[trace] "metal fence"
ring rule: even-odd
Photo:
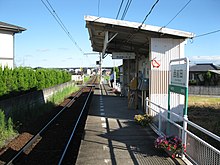
[[[220,143],[220,137],[203,128],[192,122],[188,120],[187,116],[180,116],[152,102],[147,98],[146,101],[146,112],[150,115],[154,116],[151,126],[156,133],[160,136],[162,136],[167,135],[165,136],[175,135],[182,139],[182,143],[186,146],[186,151],[182,153],[182,158],[183,160],[187,158],[190,162],[194,164],[205,165],[220,165],[220,151],[205,141],[200,137],[199,137],[187,129],[187,127],[191,127],[191,130],[196,130],[201,132],[205,135],[203,136],[207,136],[211,139],[216,142],[219,147]],[[174,119],[174,117],[180,119],[175,121],[173,120],[172,119],[172,115]],[[167,117],[170,116],[169,118]]]

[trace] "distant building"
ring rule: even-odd
[[[190,67],[189,70],[189,78],[190,84],[195,85],[219,85],[220,83],[220,66],[218,66],[212,63],[200,63],[202,64],[197,64]]]
[[[27,29],[17,26],[2,22],[0,22],[0,66],[4,67],[7,66],[11,68],[14,68],[14,37],[15,33],[21,33],[21,32],[26,30]]]

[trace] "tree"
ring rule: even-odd
[[[212,75],[210,71],[209,71],[207,72],[206,72],[204,76],[205,84],[210,85],[211,81],[210,83]]]
[[[0,96],[5,95],[7,92],[7,88],[5,78],[3,74],[3,71],[1,65],[0,68]]]
[[[37,89],[40,90],[41,90],[45,88],[45,77],[44,70],[42,69],[37,69],[36,72],[37,85]]]

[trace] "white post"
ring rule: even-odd
[[[99,52],[100,56],[100,84],[102,84],[102,54],[100,53]]]
[[[148,101],[148,97],[146,97],[146,112],[145,113],[149,115],[150,115],[148,108],[149,109],[148,107],[149,105]]]
[[[160,136],[161,134],[161,123],[162,125],[161,120],[161,116],[162,114],[160,106],[159,109],[159,119],[158,123],[159,122],[158,129]]]
[[[185,159],[184,149],[186,149],[183,147],[186,147],[187,131],[186,133],[187,127],[187,122],[188,118],[187,115],[184,115],[183,120],[183,125],[182,138],[182,142],[183,148],[182,153],[181,157],[182,155],[182,159]]]
[[[114,69],[113,75],[114,73],[114,77],[113,88],[116,88],[116,73]]]

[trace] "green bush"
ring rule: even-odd
[[[189,80],[189,85],[196,85],[197,83],[197,81],[195,80]]]
[[[5,95],[6,94],[8,89],[7,89],[5,77],[3,73],[2,67],[0,65],[0,96],[3,95]]]
[[[13,70],[7,67],[6,66],[3,70],[1,66],[0,71],[0,87],[1,85],[0,92],[0,96],[1,96],[12,93],[13,92],[25,91],[36,88],[36,89],[40,90],[63,83],[67,82],[71,80],[71,76],[68,72],[59,70],[51,69],[34,69],[30,68],[20,67],[13,69]]]

